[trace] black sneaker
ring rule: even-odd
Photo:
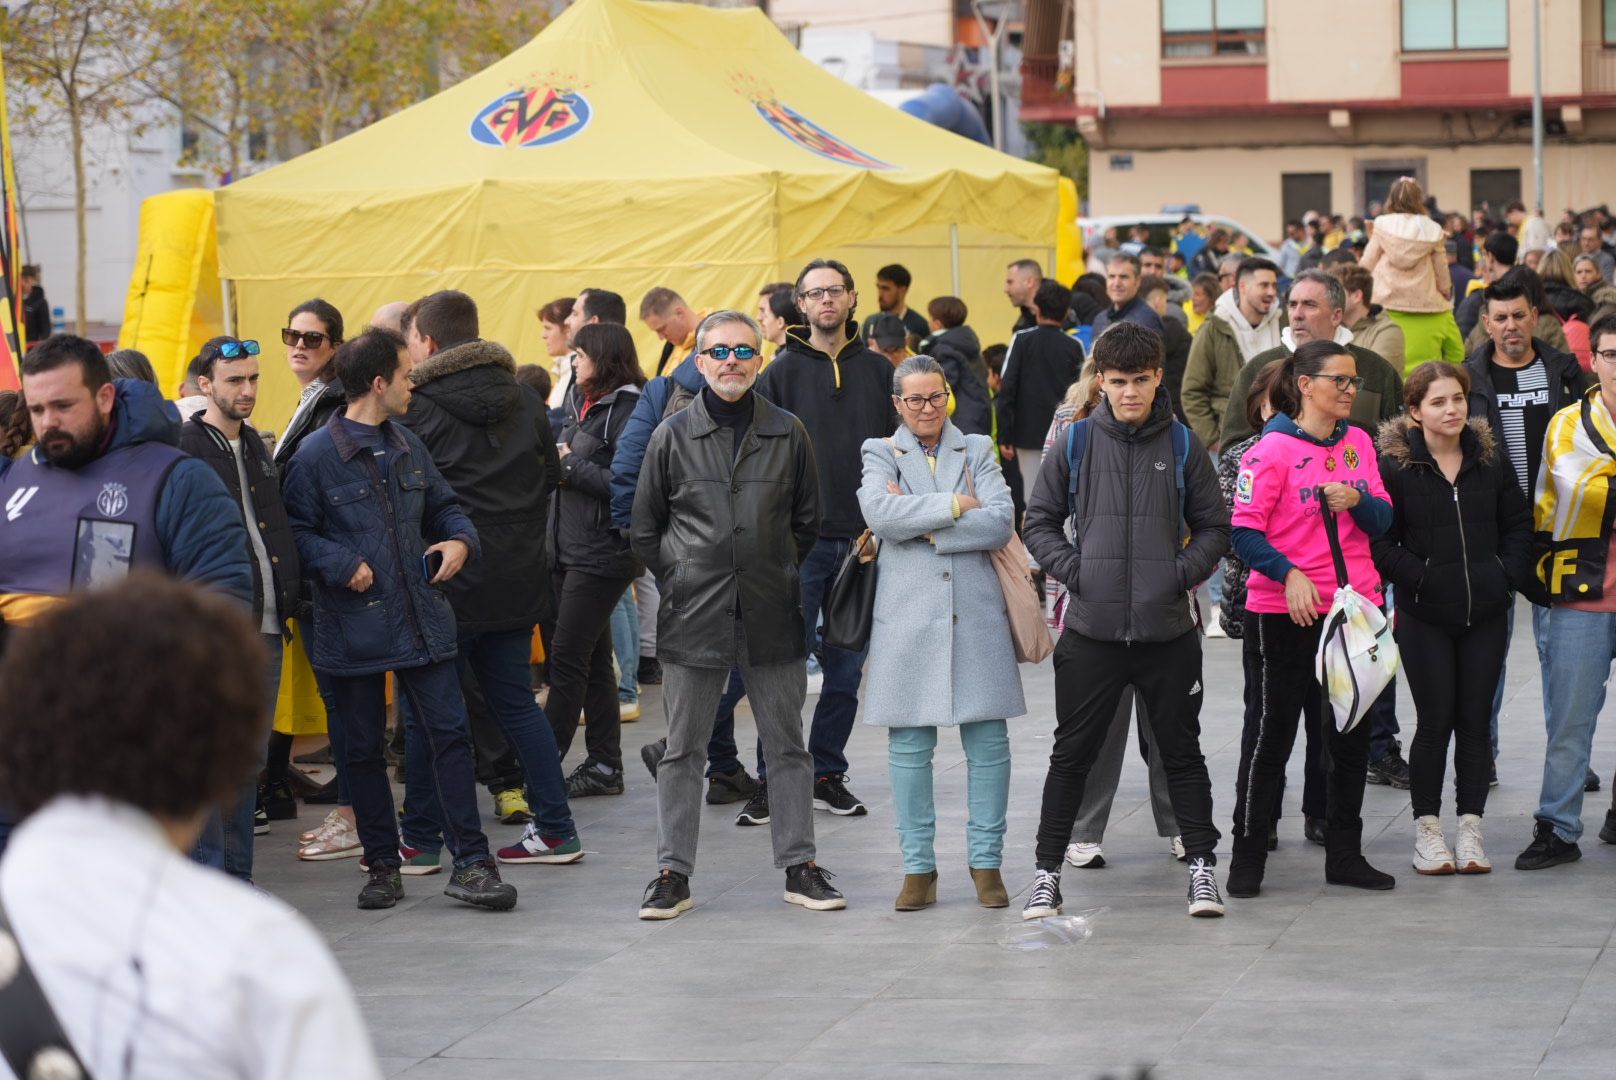
[[[283,779],[260,787],[258,802],[268,821],[295,819],[298,815],[297,804],[289,780]]]
[[[1392,747],[1378,760],[1368,765],[1367,783],[1389,786],[1399,790],[1408,790],[1410,786],[1410,776],[1408,764],[1403,758],[1400,749],[1400,744],[1394,740]]]
[[[1600,776],[1590,768],[1587,768],[1585,776],[1585,780],[1583,789],[1585,793],[1592,793],[1600,791],[1601,787]]]
[[[1271,823],[1267,839],[1267,850],[1271,852],[1277,850],[1279,846],[1279,832],[1277,822]]]
[[[1225,907],[1215,879],[1214,867],[1208,864],[1204,857],[1193,857],[1189,861],[1188,914],[1193,917],[1219,917],[1225,915]]]
[[[758,780],[750,798],[741,812],[736,816],[736,826],[760,826],[770,823],[770,814],[766,780]]]
[[[1598,835],[1600,840],[1605,843],[1616,845],[1616,806],[1606,812],[1604,823]]]
[[[1579,860],[1582,854],[1577,843],[1568,843],[1556,835],[1550,823],[1539,820],[1535,825],[1534,840],[1515,860],[1516,870],[1537,870]]]
[[[335,805],[339,799],[337,778],[333,777],[330,781],[318,787],[303,798],[304,804],[315,805]]]
[[[358,896],[357,907],[362,910],[391,909],[404,895],[399,867],[395,865],[371,867],[367,872],[367,879]]]
[[[825,810],[840,816],[861,816],[868,813],[864,804],[845,787],[846,774],[829,774],[815,779],[813,807],[819,810]]]
[[[757,789],[760,783],[744,770],[744,766],[738,766],[733,772],[715,774],[709,777],[705,801],[712,805],[724,805],[748,799]]]
[[[1029,920],[1055,916],[1062,913],[1062,898],[1060,890],[1060,871],[1047,871],[1039,868],[1035,873],[1035,877],[1021,916],[1023,920]]]
[[[641,747],[640,756],[654,781],[657,776],[659,766],[666,752],[667,742],[666,738],[662,738]]]
[[[642,686],[659,685],[663,684],[663,674],[661,665],[655,657],[645,657],[640,660],[637,673],[637,681]]]
[[[620,769],[609,772],[601,772],[591,760],[585,760],[567,777],[567,789],[569,798],[623,794],[625,790],[624,775]]]
[[[270,830],[270,821],[264,808],[260,803],[255,810],[253,831],[254,835],[262,835],[267,834]]]
[[[786,885],[784,896],[786,902],[799,905],[812,910],[837,910],[846,908],[845,897],[828,882],[833,875],[812,861],[789,867],[786,872]]]
[[[667,920],[675,918],[693,906],[687,878],[684,874],[664,868],[646,888],[637,917],[643,920]]]
[[[1326,826],[1325,819],[1321,818],[1304,816],[1304,835],[1306,839],[1320,846],[1324,846],[1326,842]]]
[[[473,906],[500,911],[510,911],[517,903],[517,890],[511,885],[502,881],[493,857],[488,857],[453,871],[444,891],[445,895]]]

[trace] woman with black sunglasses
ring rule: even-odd
[[[281,340],[287,348],[287,363],[300,385],[300,401],[275,449],[274,458],[278,465],[288,461],[307,434],[324,426],[332,416],[344,409],[344,395],[330,363],[343,339],[343,317],[331,303],[315,298],[294,307],[288,318],[288,326],[281,331]]]
[[[580,710],[585,715],[587,757],[568,777],[569,798],[623,793],[620,704],[612,663],[611,616],[625,590],[644,570],[621,533],[611,525],[611,463],[622,429],[635,409],[645,380],[630,333],[620,324],[599,323],[581,326],[573,338],[576,390],[566,404],[567,418],[558,440],[561,476],[551,511],[550,529],[555,575],[556,614],[554,640],[547,642],[550,688],[545,706],[564,760],[577,731]]]
[[[307,435],[321,428],[346,407],[344,393],[331,362],[343,338],[343,316],[332,304],[316,297],[293,308],[280,338],[287,349],[287,363],[302,388],[299,402],[274,451],[274,462],[283,469]],[[300,837],[299,859],[322,861],[358,856],[362,851],[342,776],[342,764],[338,764],[334,791],[324,791],[315,796],[322,802],[334,801],[338,804],[319,826]],[[279,731],[271,732],[261,808],[271,821],[295,818],[296,807],[289,781],[292,735]],[[306,579],[301,586],[296,613],[299,637],[293,647],[302,648],[302,635],[312,622],[312,585]],[[320,684],[321,697],[330,712],[329,696]],[[341,750],[333,743],[333,759],[342,762]],[[329,729],[335,734],[339,728],[332,724]],[[316,673],[317,686],[324,679]]]

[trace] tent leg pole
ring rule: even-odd
[[[224,331],[227,335],[235,336],[235,328],[236,314],[233,303],[233,292],[230,280],[222,278],[220,283]]]
[[[953,296],[959,296],[961,292],[961,277],[959,239],[959,226],[952,223],[949,227],[952,290]]]

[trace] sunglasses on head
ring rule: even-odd
[[[754,347],[743,345],[731,347],[732,346],[719,345],[703,350],[703,354],[712,356],[715,360],[722,361],[728,359],[732,352],[736,358],[744,361],[752,359],[757,355],[757,351]]]
[[[281,340],[285,346],[298,346],[300,338],[304,348],[320,348],[330,339],[330,335],[319,332],[301,332],[285,327],[281,332]]]
[[[258,356],[260,351],[259,341],[251,339],[240,341],[229,341],[218,344],[214,348],[215,354],[220,358],[228,360],[240,358],[246,356]]]

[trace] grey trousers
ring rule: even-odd
[[[1071,836],[1072,843],[1103,843],[1129,740],[1130,721],[1137,696],[1131,686],[1124,689],[1118,708],[1097,759],[1090,772]],[[1172,809],[1162,755],[1157,752],[1154,736],[1145,715],[1143,702],[1139,702],[1138,728],[1148,754],[1150,801],[1158,833],[1162,838],[1178,835],[1179,829]]]
[[[747,663],[744,636],[736,622],[736,655],[769,769],[767,783],[775,867],[785,868],[815,859],[812,813],[813,760],[804,745],[802,712],[806,687],[805,659],[756,667]],[[668,731],[666,752],[657,771],[658,825],[658,865],[688,875],[693,873],[703,801],[703,787],[708,745],[721,696],[729,676],[728,668],[700,668],[664,661],[663,699]]]

